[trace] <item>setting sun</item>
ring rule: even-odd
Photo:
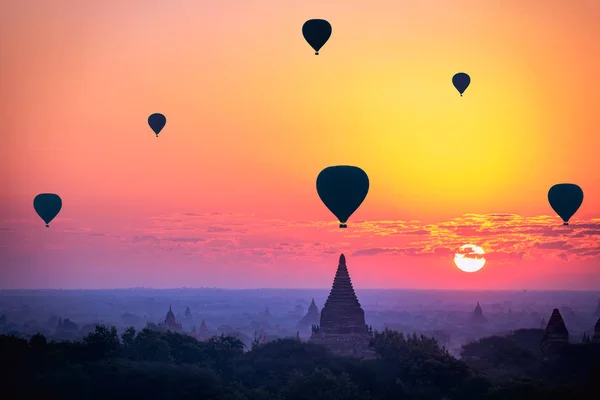
[[[485,264],[487,260],[482,256],[486,253],[484,251],[481,247],[471,244],[467,244],[460,247],[454,258],[454,262],[459,269],[465,272],[476,272],[480,270]]]

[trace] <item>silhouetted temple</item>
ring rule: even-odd
[[[210,335],[210,333],[207,327],[204,319],[202,319],[199,329],[200,330],[196,330],[196,327],[194,326],[191,332],[191,336],[195,338],[200,341],[207,339]]]
[[[309,342],[322,345],[326,347],[336,354],[349,355],[364,358],[374,357],[374,352],[369,348],[372,332],[365,322],[364,312],[353,289],[350,277],[347,269],[345,256],[342,253],[334,279],[331,291],[321,311],[319,326],[313,326],[313,331]]]
[[[483,314],[483,312],[479,302],[477,302],[477,304],[472,315],[471,316],[469,320],[469,323],[485,323],[487,320]]]
[[[165,319],[163,323],[159,323],[158,326],[161,329],[175,331],[179,331],[182,329],[182,325],[176,321],[175,316],[172,310],[171,306],[170,306]]]
[[[550,354],[560,347],[569,343],[569,334],[563,319],[558,309],[555,308],[552,313],[545,330],[541,348],[542,352],[546,354]]]
[[[311,326],[320,324],[320,314],[318,309],[313,298],[311,303],[306,314],[298,323],[297,326],[298,330],[307,331]]]
[[[596,343],[600,344],[600,318],[599,318],[595,325],[594,330],[594,334],[591,340],[592,343]]]
[[[271,319],[272,317],[272,313],[271,315],[268,305],[262,315],[263,318],[266,319]]]

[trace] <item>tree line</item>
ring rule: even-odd
[[[146,328],[138,332],[132,327],[119,335],[116,328],[100,325],[80,341],[49,341],[41,334],[34,335],[28,340],[14,336],[0,335],[0,390],[4,399],[136,399],[261,400],[316,400],[487,399],[491,400],[520,399],[600,399],[600,345],[588,343],[567,346],[560,356],[546,360],[539,355],[539,330],[522,330],[505,337],[494,336],[463,345],[460,359],[453,357],[434,338],[399,333],[391,330],[375,331],[371,345],[379,358],[364,360],[336,356],[320,345],[301,342],[294,338],[279,339],[268,343],[253,342],[249,350],[238,338],[222,335],[201,342],[188,335],[171,332],[162,332]]]

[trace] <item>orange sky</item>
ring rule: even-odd
[[[0,185],[0,287],[128,287],[132,286],[329,287],[340,252],[345,252],[356,287],[600,289],[600,187],[598,153],[600,146],[600,3],[594,0],[384,1],[336,1],[222,0],[218,2],[127,0],[107,0],[103,2],[25,0],[0,2],[0,116],[3,140],[0,150],[4,184]],[[358,165],[370,175],[371,190],[364,204],[349,221],[349,229],[341,232],[315,192],[315,179],[321,168],[338,164]],[[578,183],[586,197],[570,228],[565,230],[546,202],[548,188],[558,182]],[[317,58],[301,36],[302,23],[311,17],[330,20],[334,33]],[[489,256],[482,271],[470,274],[459,271],[452,262],[454,251],[465,242],[481,245]],[[32,210],[32,198],[39,192],[57,192],[64,200],[63,210],[47,230]],[[462,98],[450,84],[453,73],[467,71],[473,81]],[[157,139],[145,122],[154,111],[167,115],[167,126]]]

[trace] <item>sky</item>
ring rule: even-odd
[[[491,289],[545,289],[600,290],[600,185],[598,155],[600,147],[600,3],[594,0],[501,0],[337,1],[221,0],[217,2],[130,0],[81,1],[0,0],[0,119],[2,126],[0,205],[0,288],[112,288],[127,287],[330,288],[340,253],[345,253],[354,285],[358,288]],[[357,165],[368,173],[371,191],[342,231],[315,191],[317,173],[329,165]],[[549,187],[562,182],[578,183],[585,192],[585,202],[566,228],[546,201]],[[301,35],[302,24],[310,18],[326,18],[334,29],[331,37],[317,57]],[[470,243],[483,247],[487,263],[478,273],[462,273],[452,261],[459,246]],[[58,193],[63,199],[63,210],[47,229],[32,208],[33,197],[43,192]],[[166,115],[168,123],[157,139],[147,124],[147,117],[156,111]],[[452,86],[451,76],[466,71],[472,82],[462,98]]]

